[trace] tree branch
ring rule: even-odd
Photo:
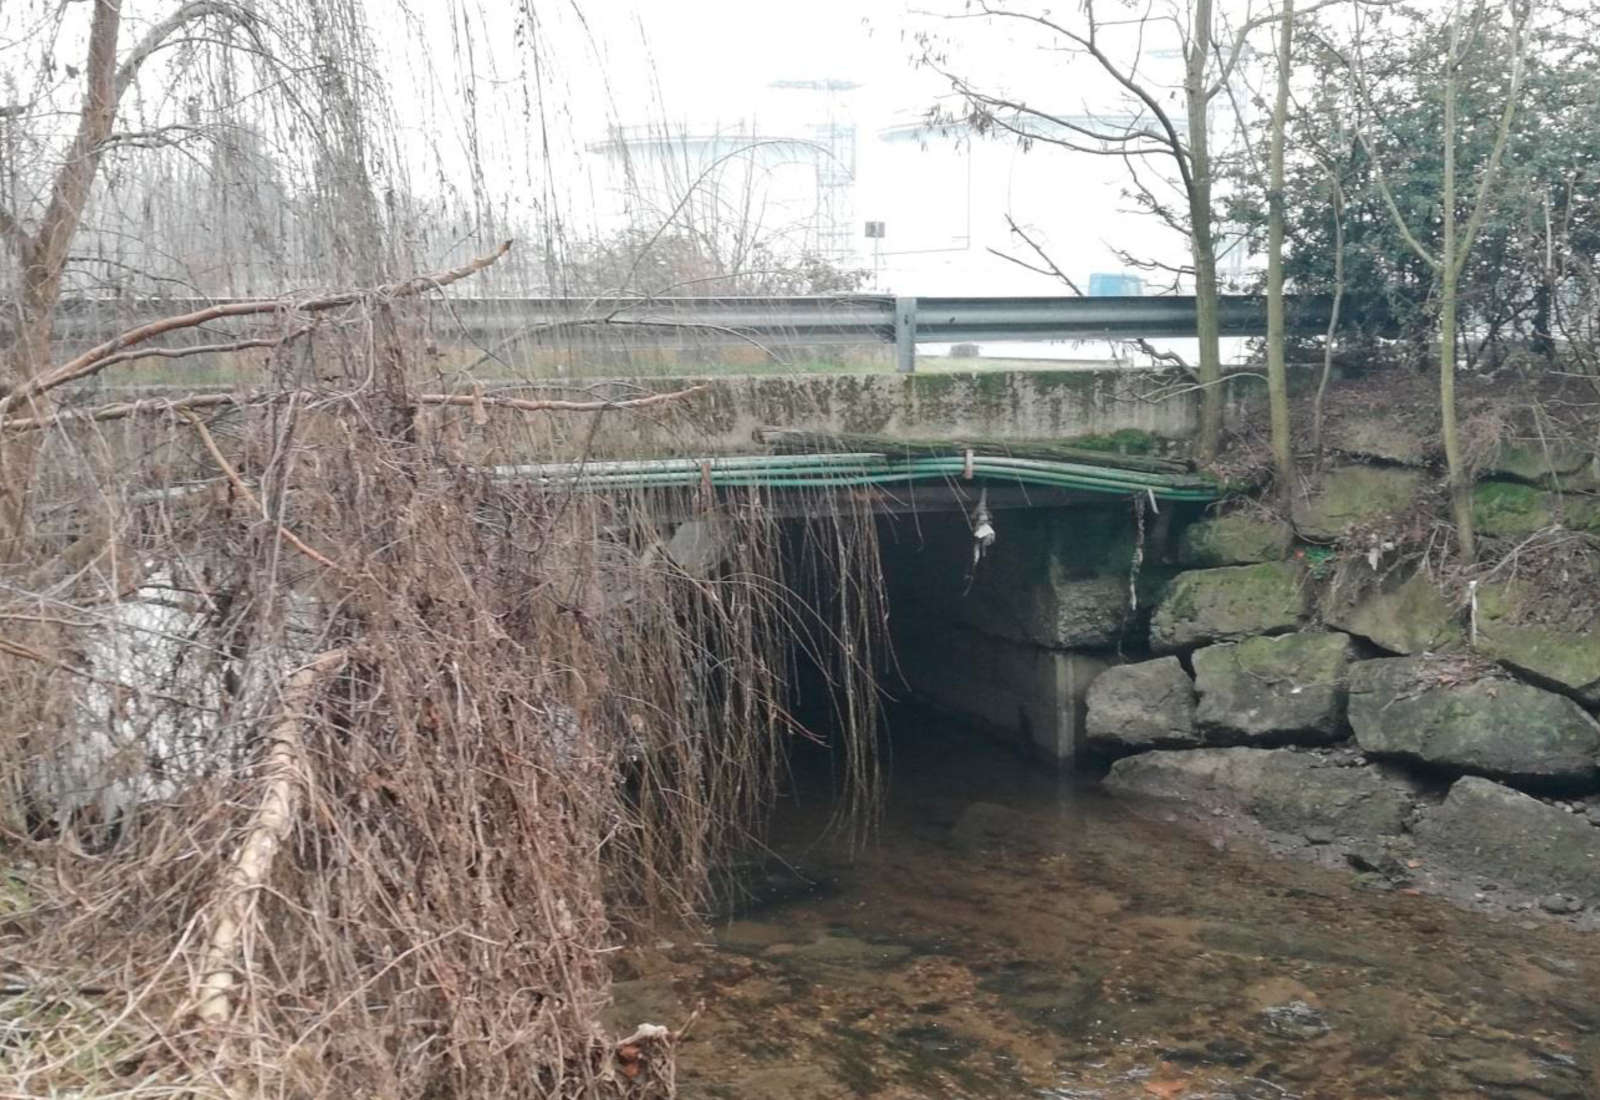
[[[351,290],[303,300],[267,299],[223,304],[137,326],[32,379],[27,380],[0,399],[0,417],[20,403],[68,383],[96,373],[110,365],[123,350],[162,335],[228,317],[255,316],[285,312],[318,313],[364,301],[384,301],[412,297],[456,282],[491,266],[510,249],[512,241],[504,241],[495,251],[454,269],[422,276],[368,290]]]
[[[217,466],[244,500],[270,522],[270,515],[222,452],[202,420],[192,412],[185,409],[178,413],[190,422]],[[278,537],[314,562],[340,573],[348,575],[347,570],[307,544],[282,524],[274,524]]]
[[[232,1014],[237,955],[252,913],[254,897],[266,884],[276,852],[290,835],[305,786],[311,782],[303,732],[313,697],[319,683],[342,667],[347,653],[338,649],[320,655],[289,677],[282,696],[282,709],[267,734],[265,755],[262,761],[262,795],[229,867],[216,914],[211,918],[202,967],[194,999],[194,1014],[206,1025],[222,1025]]]

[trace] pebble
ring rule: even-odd
[[[1557,894],[1552,894],[1539,899],[1539,905],[1544,911],[1554,914],[1568,914],[1580,912],[1584,907],[1583,902],[1570,896]]]
[[[1303,835],[1308,842],[1313,845],[1328,845],[1333,843],[1335,839],[1333,827],[1322,825],[1307,828]]]

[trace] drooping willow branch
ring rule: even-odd
[[[10,411],[18,405],[61,386],[99,372],[116,361],[125,350],[171,332],[189,329],[225,318],[275,314],[324,312],[366,301],[381,301],[413,297],[464,279],[494,264],[512,247],[509,239],[490,253],[454,269],[428,274],[372,289],[343,291],[300,301],[271,299],[224,303],[137,326],[21,384],[0,399],[0,415]]]

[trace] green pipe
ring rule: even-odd
[[[842,488],[961,478],[970,467],[973,477],[1120,495],[1148,492],[1167,500],[1206,501],[1216,499],[1217,491],[1199,478],[1007,456],[957,456],[929,457],[890,463],[884,455],[871,453],[815,455],[731,456],[706,459],[687,458],[501,467],[490,471],[494,477],[534,477],[554,485],[596,491],[605,489],[695,487],[709,474],[712,485],[725,487]]]

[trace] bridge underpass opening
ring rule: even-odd
[[[1201,503],[953,480],[912,494],[874,496],[877,567],[881,574],[882,606],[860,609],[883,620],[864,625],[875,637],[849,659],[865,656],[876,679],[882,722],[880,748],[892,755],[917,751],[918,731],[929,717],[993,745],[1062,771],[1096,763],[1084,749],[1085,696],[1092,678],[1111,664],[1147,657],[1149,612],[1163,583],[1178,570],[1171,562],[1177,533],[1205,508]],[[801,514],[826,497],[789,502],[795,513],[782,521],[786,576],[803,580],[800,597],[815,619],[812,630],[792,641],[793,713],[831,747],[842,708],[863,703],[839,698],[841,645],[863,646],[863,640],[839,635],[840,600],[860,599],[863,577],[853,577],[854,597],[840,592],[839,578],[807,564],[831,523]],[[801,746],[796,759],[818,754]]]

